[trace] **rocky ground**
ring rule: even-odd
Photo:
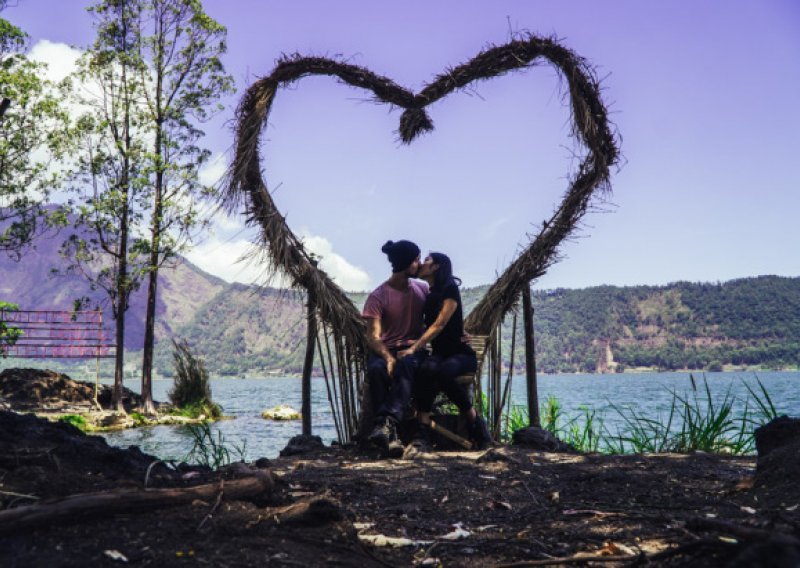
[[[606,456],[548,452],[520,445],[499,447],[483,452],[432,452],[392,461],[355,447],[326,447],[305,438],[289,446],[285,457],[229,466],[218,471],[164,463],[133,448],[125,450],[109,447],[102,438],[84,435],[72,426],[0,410],[0,566],[140,565],[145,566],[201,565],[218,566],[534,566],[539,565],[800,566],[800,428],[795,420],[775,426],[776,435],[760,440],[760,459],[703,454]]]
[[[80,416],[85,429],[92,431],[102,431],[117,430],[145,425],[197,423],[196,419],[170,414],[171,405],[155,402],[156,414],[151,416],[133,415],[129,414],[141,407],[141,396],[123,386],[121,398],[124,412],[117,411],[112,404],[112,386],[72,380],[69,376],[49,370],[14,368],[0,371],[0,409],[34,413],[53,422],[67,416]]]

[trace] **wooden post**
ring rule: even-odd
[[[525,346],[526,374],[527,396],[530,426],[540,427],[540,422],[537,386],[536,364],[535,357],[535,341],[533,323],[533,318],[534,312],[531,298],[530,283],[522,290]]]
[[[311,412],[311,376],[314,358],[315,348],[315,342],[317,338],[316,299],[309,293],[307,307],[307,340],[305,356],[302,377],[302,406],[301,410],[302,418],[302,435],[311,435],[312,431]]]

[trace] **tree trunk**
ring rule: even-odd
[[[156,414],[152,394],[152,376],[154,345],[154,331],[155,315],[157,292],[157,279],[158,273],[157,260],[157,251],[151,251],[151,263],[149,277],[144,342],[141,391],[141,401],[143,413],[150,415]],[[152,256],[156,256],[155,262]]]
[[[146,312],[141,391],[143,412],[147,414],[155,414],[155,409],[152,396],[152,376],[154,345],[154,332],[158,279],[160,238],[161,234],[162,194],[163,175],[160,170],[156,176],[156,183],[152,224],[148,291]],[[156,142],[160,144],[160,139]]]
[[[123,189],[122,193],[125,201],[121,218],[120,239],[118,260],[119,264],[116,286],[116,304],[115,309],[116,331],[115,374],[112,405],[116,411],[123,412],[122,395],[124,368],[125,317],[127,311],[129,292],[127,255],[128,229],[128,181],[126,176],[123,180],[122,185]],[[126,162],[126,171],[128,166]]]
[[[526,371],[527,399],[529,415],[529,426],[540,427],[540,422],[538,398],[538,392],[535,355],[535,343],[533,323],[533,310],[531,297],[530,284],[522,289],[523,307],[523,314],[525,345]]]
[[[308,297],[307,314],[307,341],[302,376],[302,405],[301,409],[302,421],[302,433],[305,435],[311,435],[312,431],[311,410],[311,376],[314,358],[315,348],[315,344],[317,336],[316,303],[313,296],[310,293]]]

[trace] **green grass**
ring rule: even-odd
[[[757,388],[744,383],[748,394],[743,398],[734,396],[730,389],[715,402],[705,375],[699,388],[694,376],[690,375],[691,390],[688,395],[671,390],[672,398],[668,412],[662,415],[646,415],[634,407],[625,407],[609,401],[610,409],[620,417],[620,426],[613,432],[607,428],[603,413],[587,406],[581,406],[576,416],[568,417],[558,399],[550,395],[540,408],[541,427],[582,452],[596,452],[614,454],[660,453],[666,452],[683,453],[698,451],[739,455],[753,454],[755,429],[777,417],[778,413],[768,392],[761,381],[756,376]],[[502,422],[505,427],[501,433],[501,440],[511,441],[513,432],[528,425],[528,412],[525,406],[515,405],[510,407]]]
[[[193,442],[192,447],[183,460],[184,462],[210,467],[213,471],[231,463],[234,455],[239,461],[243,461],[246,453],[246,444],[238,445],[227,442],[220,430],[216,431],[216,438],[210,428],[209,423],[204,423],[188,425],[185,427]]]
[[[199,419],[203,418],[207,420],[217,419],[222,417],[222,409],[218,404],[207,401],[199,401],[185,406],[172,408],[169,412],[170,415],[177,416],[181,416],[193,419]]]
[[[75,414],[62,415],[58,420],[60,422],[71,424],[80,430],[86,432],[89,428],[89,424],[83,416]]]
[[[138,412],[132,412],[128,415],[134,422],[137,427],[146,425],[150,423],[147,417],[142,414]]]

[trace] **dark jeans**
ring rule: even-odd
[[[436,395],[441,391],[457,406],[462,413],[468,412],[472,406],[471,391],[471,385],[459,385],[456,380],[458,376],[477,371],[477,361],[475,353],[465,353],[446,357],[434,355],[427,357],[421,366],[419,377],[414,386],[414,397],[418,412],[430,412]]]
[[[367,378],[369,382],[374,414],[376,420],[387,417],[391,417],[398,422],[402,421],[407,407],[409,406],[414,380],[421,363],[427,356],[426,351],[420,351],[412,355],[397,360],[392,377],[389,377],[385,359],[373,353],[370,354],[367,365]],[[390,350],[395,357],[398,350]]]

